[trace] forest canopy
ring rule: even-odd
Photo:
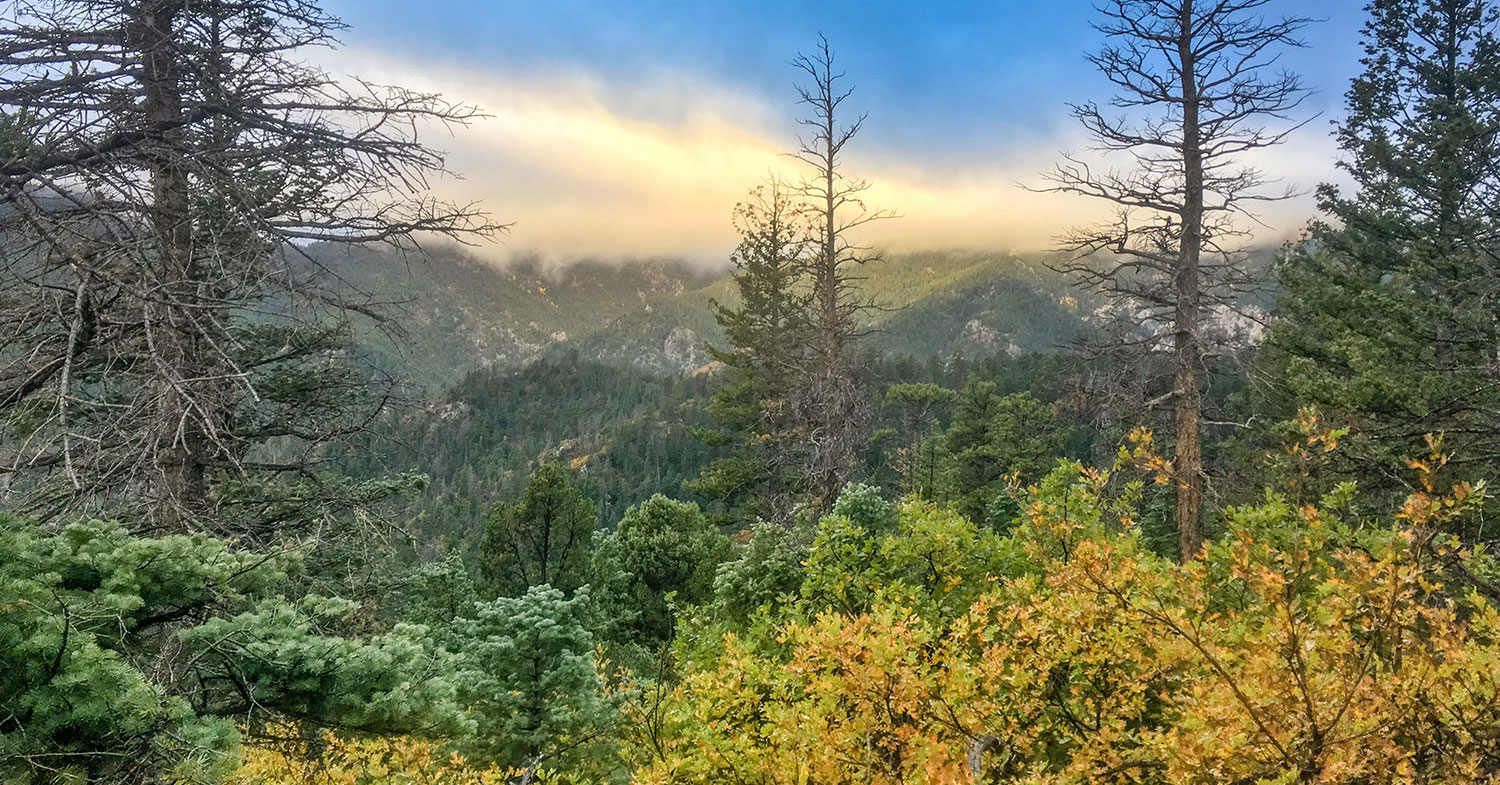
[[[1098,44],[1085,58],[1113,93],[1067,97],[1093,149],[1061,155],[1041,190],[1109,205],[1109,221],[1059,232],[1052,254],[887,250],[872,238],[904,209],[863,172],[876,124],[835,29],[789,55],[787,162],[724,214],[738,241],[718,274],[667,262],[494,265],[455,248],[504,234],[510,224],[432,187],[452,172],[431,131],[463,132],[493,109],[326,72],[315,64],[346,27],[311,0],[18,0],[0,13],[0,783],[22,785],[354,785],[1064,783],[1479,783],[1500,781],[1500,561],[1487,499],[1500,467],[1500,5],[1492,0],[1371,0],[1336,133],[1341,183],[1322,185],[1302,235],[1276,249],[1256,244],[1257,206],[1288,198],[1255,164],[1288,138],[1315,133],[1303,78],[1282,66],[1313,21],[1279,0],[1108,0],[1089,10]]]

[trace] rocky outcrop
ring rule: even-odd
[[[674,327],[663,343],[663,357],[669,367],[682,374],[689,373],[704,365],[708,359],[702,340],[695,332],[682,326]]]

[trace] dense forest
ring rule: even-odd
[[[1322,133],[1303,105],[1309,89],[1280,63],[1312,20],[1273,0],[1107,0],[1088,10],[1103,43],[1088,56],[1115,94],[1067,97],[1100,156],[1060,154],[1039,190],[1106,205],[1103,224],[1064,229],[1051,253],[885,252],[868,240],[872,227],[902,218],[849,163],[869,119],[829,37],[790,53],[789,174],[771,173],[726,214],[739,242],[717,269],[664,259],[558,265],[523,256],[498,264],[474,251],[510,228],[483,205],[443,200],[429,185],[451,172],[426,135],[435,124],[461,135],[483,110],[420,91],[335,76],[312,64],[344,26],[310,0],[13,0],[0,7],[0,783],[326,785],[1005,783],[1463,783],[1500,781],[1500,570],[1486,486],[1500,471],[1500,4],[1492,0],[1371,0],[1364,10],[1363,57],[1334,124],[1341,183],[1324,185],[1298,239],[1275,248],[1255,239],[1256,206],[1290,197],[1252,164],[1294,136]]]

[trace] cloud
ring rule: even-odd
[[[783,154],[795,144],[796,125],[792,101],[735,91],[685,72],[666,70],[626,83],[584,71],[483,73],[399,61],[371,51],[346,50],[333,53],[323,64],[335,73],[356,73],[373,80],[440,92],[450,99],[478,105],[490,115],[448,138],[428,135],[429,144],[449,150],[449,164],[466,177],[434,184],[441,196],[482,201],[496,218],[516,224],[495,254],[538,253],[551,258],[669,256],[721,263],[736,240],[730,216],[735,203],[772,170],[796,176],[801,165]],[[1037,184],[1059,149],[1083,147],[1082,139],[1034,138],[973,150],[973,166],[960,169],[896,150],[855,150],[847,161],[849,173],[871,180],[870,204],[899,211],[903,218],[870,226],[867,242],[897,249],[962,247],[1030,250],[1048,247],[1053,237],[1070,227],[1097,219],[1106,211],[1086,200],[1027,192],[1015,183]],[[1269,172],[1319,180],[1331,169],[1326,145],[1301,142],[1262,157]],[[1311,211],[1306,199],[1264,211],[1273,241],[1293,232]]]

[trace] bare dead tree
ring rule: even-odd
[[[1106,108],[1090,101],[1071,108],[1096,143],[1095,152],[1126,156],[1129,166],[1101,171],[1079,156],[1070,155],[1049,174],[1050,191],[1076,194],[1109,202],[1117,208],[1113,222],[1074,231],[1063,239],[1070,256],[1055,268],[1076,278],[1079,285],[1100,291],[1133,316],[1137,329],[1125,339],[1139,347],[1171,354],[1173,381],[1170,391],[1175,433],[1174,473],[1178,488],[1176,518],[1182,558],[1192,558],[1203,545],[1202,506],[1205,482],[1201,444],[1203,389],[1209,352],[1204,339],[1205,323],[1259,283],[1246,273],[1242,251],[1255,203],[1289,197],[1290,191],[1267,192],[1268,178],[1242,161],[1246,153],[1278,144],[1301,125],[1288,119],[1307,95],[1296,75],[1276,68],[1280,50],[1301,45],[1296,33],[1310,20],[1298,17],[1270,19],[1261,15],[1271,0],[1109,0],[1098,7],[1106,44],[1088,59],[1119,89]]]
[[[301,60],[309,48],[332,47],[342,24],[305,0],[13,0],[0,18],[0,237],[6,254],[0,277],[0,408],[7,420],[0,452],[7,504],[46,518],[106,507],[168,531],[204,526],[228,505],[245,505],[262,521],[291,516],[286,506],[349,503],[349,488],[308,470],[319,445],[360,428],[381,407],[381,398],[358,400],[370,381],[339,361],[347,346],[347,316],[365,309],[364,297],[328,281],[307,249],[313,243],[384,243],[410,249],[424,233],[462,241],[503,230],[473,206],[434,199],[428,181],[447,174],[442,154],[417,139],[424,126],[465,124],[479,112],[425,93],[336,78]],[[272,494],[258,477],[281,476],[291,485]]]
[[[860,293],[859,267],[879,258],[874,250],[855,241],[857,229],[875,221],[896,217],[892,212],[869,208],[864,200],[870,181],[850,178],[844,171],[842,157],[846,147],[860,131],[866,118],[863,114],[844,125],[844,105],[854,90],[843,86],[845,73],[835,70],[835,56],[826,37],[820,36],[818,47],[810,54],[801,54],[791,62],[811,83],[798,86],[799,103],[808,108],[808,116],[799,121],[808,131],[794,156],[813,170],[796,190],[814,227],[814,249],[807,268],[813,294],[810,358],[805,364],[792,405],[805,455],[802,468],[814,506],[829,506],[850,478],[866,436],[873,408],[857,384],[854,354],[855,343],[867,332],[860,318],[877,306]]]

